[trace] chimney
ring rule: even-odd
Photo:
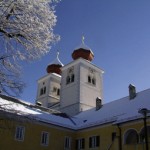
[[[96,111],[100,109],[102,106],[102,101],[100,97],[97,97],[96,100]]]
[[[129,96],[130,100],[134,99],[136,96],[136,87],[134,85],[130,84],[129,87]]]

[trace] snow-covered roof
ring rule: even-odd
[[[148,89],[138,93],[134,99],[130,100],[128,96],[118,100],[113,101],[103,105],[100,109],[96,111],[96,109],[94,108],[90,110],[85,111],[77,115],[76,118],[82,119],[85,123],[80,125],[80,128],[84,128],[96,125],[103,124],[109,122],[113,122],[113,124],[121,123],[133,120],[138,119],[142,117],[142,115],[138,113],[139,110],[143,108],[148,108],[146,109],[150,110],[150,99],[149,101],[150,93],[150,89]]]
[[[30,117],[35,120],[47,123],[54,125],[61,126],[67,128],[73,128],[74,124],[75,124],[70,118],[66,116],[58,115],[59,113],[58,114],[56,111],[57,115],[47,112],[49,111],[44,111],[39,107],[35,106],[32,104],[24,102],[19,100],[14,99],[16,98],[10,98],[10,100],[8,96],[6,100],[5,97],[6,96],[0,96],[0,110],[10,113],[18,115],[24,117]],[[54,112],[55,114],[55,110]]]
[[[116,124],[125,122],[142,118],[143,116],[137,112],[142,108],[146,108],[150,111],[150,99],[149,101],[150,93],[150,89],[148,89],[138,93],[134,99],[130,100],[128,96],[108,103],[103,105],[97,112],[95,108],[85,111],[82,112],[75,116],[71,117],[68,116],[64,114],[60,114],[56,112],[56,114],[52,112],[44,111],[40,108],[36,107],[32,104],[24,102],[20,100],[14,100],[11,98],[7,97],[7,99],[4,97],[0,95],[0,109],[6,111],[10,113],[14,113],[21,116],[27,116],[34,117],[36,121],[40,121],[51,124],[67,128],[76,130],[77,129],[82,129],[90,127],[104,124],[109,123]]]

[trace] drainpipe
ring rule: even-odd
[[[144,125],[144,131],[145,135],[144,133],[145,137],[146,150],[149,150],[148,145],[148,138],[147,125],[147,121],[146,123],[147,118],[147,114],[150,113],[150,109],[149,111],[147,108],[143,108],[139,110],[138,113],[142,114],[144,118],[143,117]]]
[[[119,130],[119,150],[122,150],[122,132],[120,127],[118,123],[117,126]]]

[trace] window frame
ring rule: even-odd
[[[127,130],[124,134],[124,144],[129,145],[134,145],[139,143],[139,137],[138,133],[136,129],[131,128]]]
[[[45,86],[41,88],[40,91],[40,96],[44,95],[45,93],[46,95],[46,86]]]
[[[85,149],[85,139],[84,138],[80,138],[76,140],[76,148],[77,150],[81,150]]]
[[[15,135],[15,140],[20,141],[24,141],[25,131],[25,127],[23,126],[16,126]]]
[[[66,150],[67,148],[67,150],[71,149],[71,137],[67,136],[65,136],[64,143],[64,149]]]
[[[49,144],[49,132],[43,131],[41,133],[41,145],[44,146],[48,146]]]
[[[100,145],[100,136],[98,134],[97,136],[93,136],[89,137],[89,148],[98,148]]]
[[[89,75],[88,74],[87,81],[88,83],[93,86],[96,86],[96,77]]]
[[[117,133],[116,132],[112,132],[112,134],[111,138],[112,142],[114,141],[117,136]]]

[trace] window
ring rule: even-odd
[[[96,81],[95,77],[93,77],[89,75],[88,76],[88,83],[93,84],[91,85],[96,85]]]
[[[71,82],[74,82],[74,74],[72,74],[71,77]]]
[[[100,137],[98,136],[93,136],[89,138],[89,146],[90,148],[94,148],[99,147],[99,143]]]
[[[114,141],[116,137],[116,132],[112,132],[112,141]]]
[[[40,95],[42,95],[46,93],[46,87],[42,87],[44,88],[41,88],[40,93]]]
[[[44,95],[46,92],[46,87],[44,87],[43,92]]]
[[[65,141],[64,145],[65,149],[70,149],[71,147],[71,138],[69,137],[65,137]]]
[[[91,76],[88,76],[88,83],[91,83]]]
[[[58,96],[60,95],[60,89],[56,87],[53,87],[53,93]]]
[[[57,94],[59,97],[60,93],[60,89],[57,89]]]
[[[49,133],[47,132],[42,132],[41,139],[41,144],[45,146],[48,146],[49,140]]]
[[[55,87],[53,87],[53,92],[56,92],[57,90],[57,88]]]
[[[96,80],[93,76],[92,80],[92,84],[95,85],[96,85]]]
[[[43,95],[43,88],[41,88],[40,93],[40,95]]]
[[[68,75],[66,79],[66,84],[68,84],[74,82],[74,77],[75,79],[74,74],[70,74],[72,75]]]
[[[25,140],[24,139],[24,136],[25,128],[22,126],[17,126],[16,128],[15,139],[21,141]]]
[[[69,84],[70,82],[70,76],[67,76],[66,80],[66,84]]]
[[[89,68],[88,79],[88,83],[90,83],[92,85],[96,85],[95,71],[93,69]]]
[[[76,140],[76,148],[77,150],[81,150],[85,148],[85,139],[83,138]]]
[[[124,137],[125,141],[123,142],[126,144],[137,144],[139,140],[137,131],[133,129],[129,129],[125,134]]]
[[[74,72],[74,67],[72,67],[68,69],[68,71],[66,79],[66,84],[70,84],[70,83],[74,82],[75,77]]]
[[[144,143],[145,141],[145,129],[143,127],[139,135],[140,137],[140,143]],[[148,142],[150,141],[150,126],[147,126],[147,130]]]

